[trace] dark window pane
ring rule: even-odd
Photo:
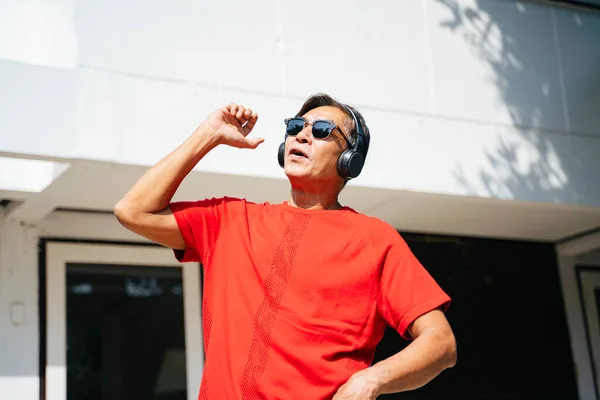
[[[570,344],[554,244],[473,238],[410,234],[406,233],[404,237],[415,255],[453,300],[447,314],[458,344],[458,361],[455,367],[446,371],[427,385],[414,391],[380,396],[377,400],[430,400],[434,399],[453,400],[498,400],[577,399],[577,384]],[[374,362],[392,356],[409,344],[392,329],[388,328],[377,350]],[[534,327],[539,334],[534,339],[524,338],[522,327]]]
[[[600,0],[561,0],[557,2],[568,3],[570,3],[576,5],[586,5],[594,7],[600,7]]]
[[[594,291],[594,295],[596,303],[597,316],[599,321],[600,321],[600,289],[598,288],[597,287]]]
[[[67,399],[73,400],[186,400],[185,344],[183,310],[182,269],[170,267],[151,267],[67,264]]]

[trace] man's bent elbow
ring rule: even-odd
[[[114,206],[113,211],[114,215],[121,225],[128,227],[134,224],[135,219],[135,213],[130,205],[126,201],[121,200]]]
[[[457,362],[457,345],[455,337],[453,333],[449,332],[446,336],[444,341],[445,345],[444,344],[445,349],[444,354],[446,362],[446,368],[451,368],[455,366]]]

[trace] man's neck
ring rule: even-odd
[[[325,191],[309,191],[299,188],[291,187],[291,194],[289,202],[288,200],[289,205],[305,209],[320,210],[318,209],[327,210],[334,210],[342,208],[342,207],[338,200],[338,196],[339,192],[337,190]]]

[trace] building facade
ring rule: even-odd
[[[454,301],[448,313],[459,343],[459,364],[431,384],[401,398],[488,399],[600,399],[600,104],[600,4],[596,0],[569,2],[478,0],[428,0],[365,2],[268,1],[242,2],[81,1],[63,0],[24,2],[0,0],[0,324],[0,398],[8,400],[110,398],[195,399],[202,372],[201,265],[177,263],[169,250],[151,244],[121,228],[112,214],[113,206],[144,171],[184,141],[212,110],[233,101],[250,107],[260,115],[255,134],[267,140],[254,151],[218,147],[199,163],[177,192],[176,200],[236,196],[259,202],[280,202],[288,196],[288,184],[275,159],[284,134],[283,119],[296,113],[306,96],[323,91],[361,110],[373,135],[364,173],[343,190],[343,203],[393,224]],[[406,344],[389,331],[377,352],[378,359],[396,351]]]

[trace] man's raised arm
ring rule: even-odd
[[[184,250],[185,244],[175,219],[168,206],[181,183],[198,162],[211,150],[220,144],[225,144],[233,147],[254,149],[264,140],[259,138],[247,138],[259,117],[249,109],[235,104],[231,104],[212,113],[194,132],[185,142],[146,172],[114,207],[114,213],[120,223],[131,231],[152,241],[173,249]]]

